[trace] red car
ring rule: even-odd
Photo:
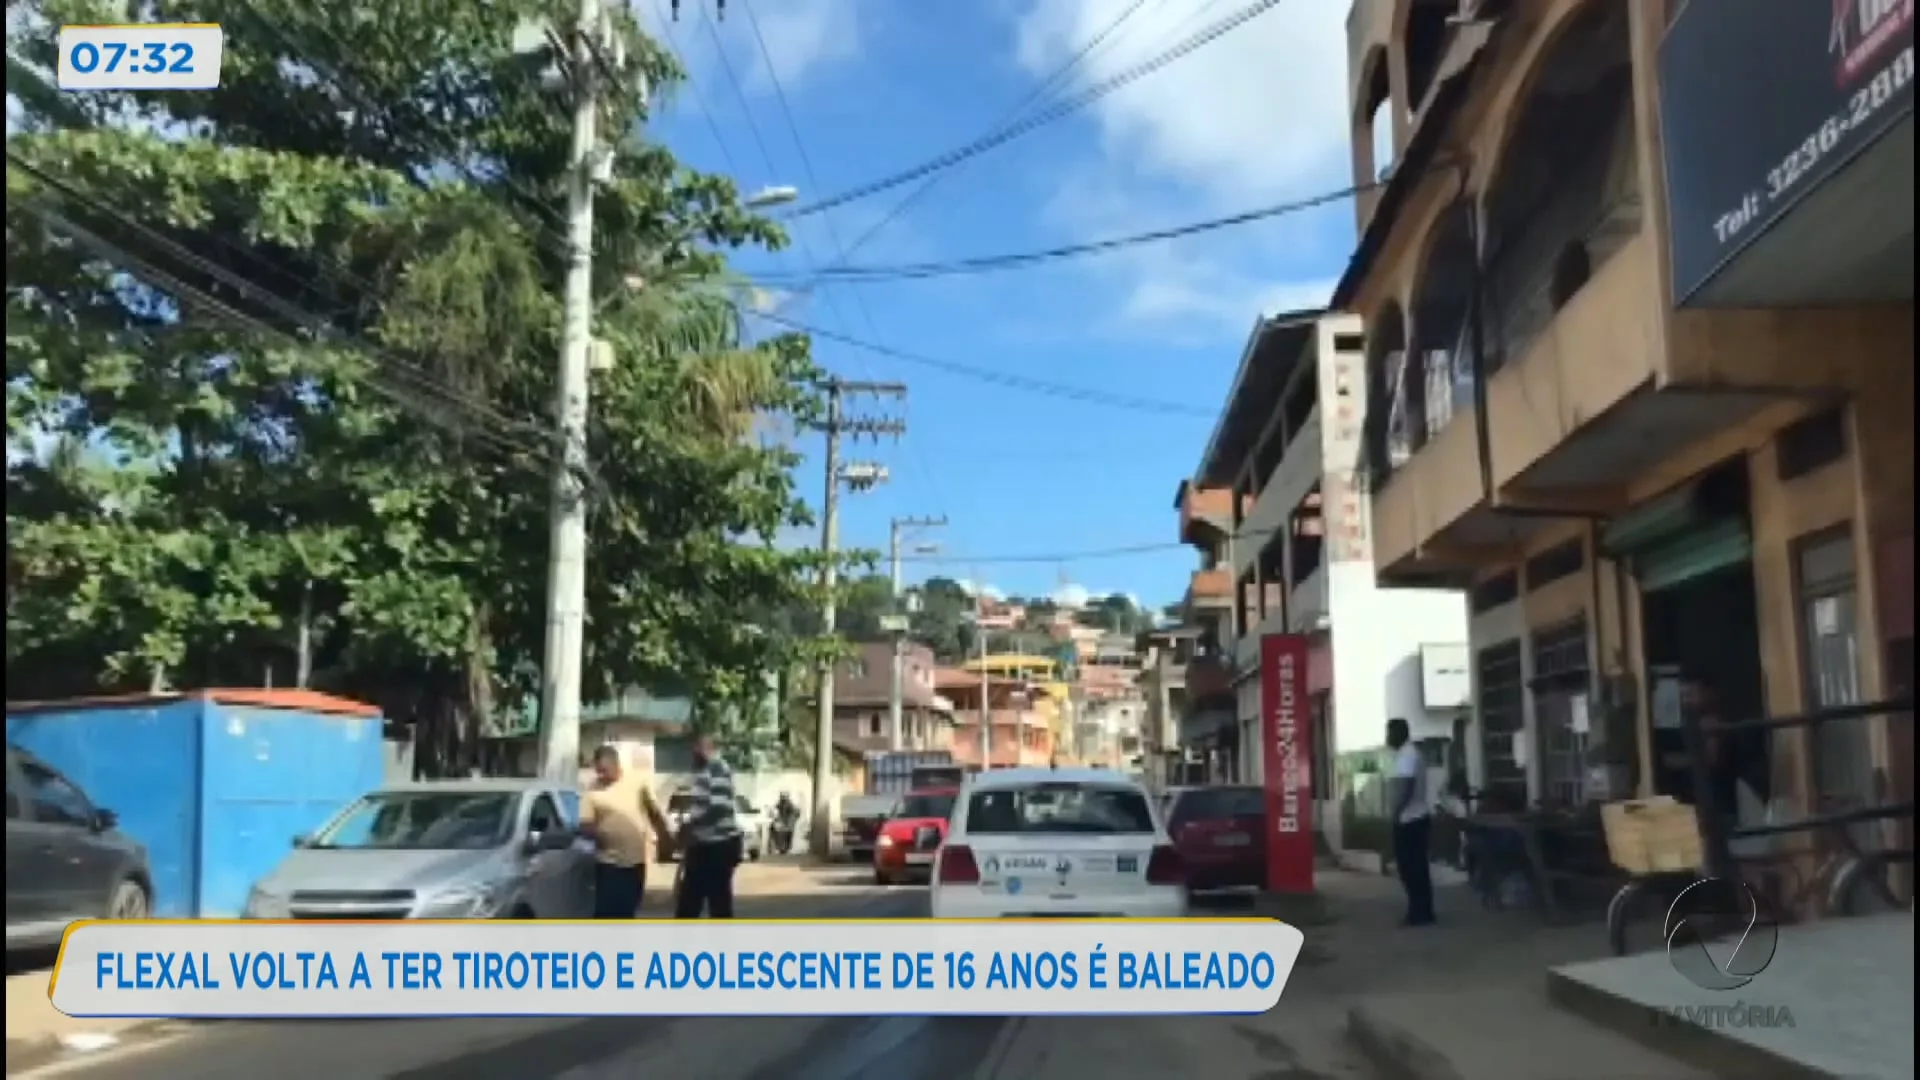
[[[1256,786],[1214,786],[1177,789],[1169,794],[1167,809],[1167,830],[1187,868],[1190,891],[1197,892],[1264,887],[1266,882],[1266,802],[1264,790]]]
[[[907,794],[895,810],[880,826],[874,854],[874,875],[876,883],[886,885],[912,880],[929,880],[936,855],[946,836],[949,820],[957,799],[957,789],[942,788],[917,791]]]

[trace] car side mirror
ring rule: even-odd
[[[92,824],[95,831],[100,832],[108,831],[117,827],[119,820],[117,814],[110,809],[98,808],[94,810]]]
[[[562,851],[571,847],[575,838],[571,831],[563,828],[555,828],[532,834],[527,837],[523,849],[528,856],[548,852]]]

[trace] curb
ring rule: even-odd
[[[1382,1076],[1391,1080],[1465,1080],[1447,1056],[1429,1043],[1396,1024],[1378,1017],[1367,1005],[1356,1005],[1347,1013],[1346,1038]]]
[[[1554,968],[1546,973],[1547,999],[1557,1008],[1713,1076],[1765,1077],[1769,1080],[1841,1080],[1838,1076],[1783,1056],[1761,1046],[1677,1018],[1655,1014],[1645,1005],[1594,986]]]
[[[81,1058],[93,1054],[123,1049],[186,1028],[189,1022],[164,1018],[155,1018],[126,1025],[113,1032],[73,1032],[61,1035],[48,1034],[6,1039],[5,1063],[6,1075],[13,1076],[39,1069],[59,1061]]]

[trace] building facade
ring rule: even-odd
[[[1474,772],[1513,803],[1579,803],[1641,793],[1693,797],[1680,710],[1681,687],[1706,689],[1730,717],[1786,716],[1902,698],[1909,702],[1844,723],[1781,729],[1767,740],[1771,794],[1807,808],[1889,789],[1911,799],[1913,344],[1912,0],[1833,4],[1703,0],[1544,0],[1522,3],[1360,0],[1349,19],[1355,180],[1391,179],[1356,200],[1361,241],[1333,302],[1363,320],[1367,403],[1362,439],[1373,557],[1382,585],[1441,585],[1469,590]],[[1377,140],[1391,147],[1391,164],[1374,160]]]
[[[1334,758],[1378,750],[1388,718],[1403,718],[1440,761],[1468,707],[1465,688],[1439,696],[1430,669],[1467,644],[1466,599],[1457,589],[1383,585],[1376,576],[1370,539],[1371,511],[1360,470],[1367,387],[1360,320],[1351,316],[1299,312],[1259,321],[1250,337],[1229,400],[1193,480],[1181,490],[1183,535],[1202,549],[1203,567],[1192,583],[1188,607],[1209,647],[1216,692],[1230,687],[1232,725],[1214,735],[1227,744],[1215,776],[1245,782],[1261,779],[1260,640],[1270,634],[1304,634],[1311,642],[1308,671],[1316,793],[1331,804],[1338,796]],[[1204,588],[1224,575],[1229,583],[1225,603],[1201,604]],[[1338,809],[1329,804],[1319,817],[1330,833],[1338,829]]]
[[[843,749],[860,753],[892,749],[891,711],[893,647],[892,642],[865,642],[854,645],[853,655],[839,662],[834,707],[835,744]],[[949,750],[953,736],[953,705],[936,690],[936,661],[929,647],[910,642],[903,653],[901,750]]]

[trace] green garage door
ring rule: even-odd
[[[1642,591],[1652,592],[1675,587],[1697,578],[1750,560],[1752,553],[1751,533],[1745,520],[1735,518],[1721,520],[1685,531],[1637,553],[1634,557],[1634,565]]]

